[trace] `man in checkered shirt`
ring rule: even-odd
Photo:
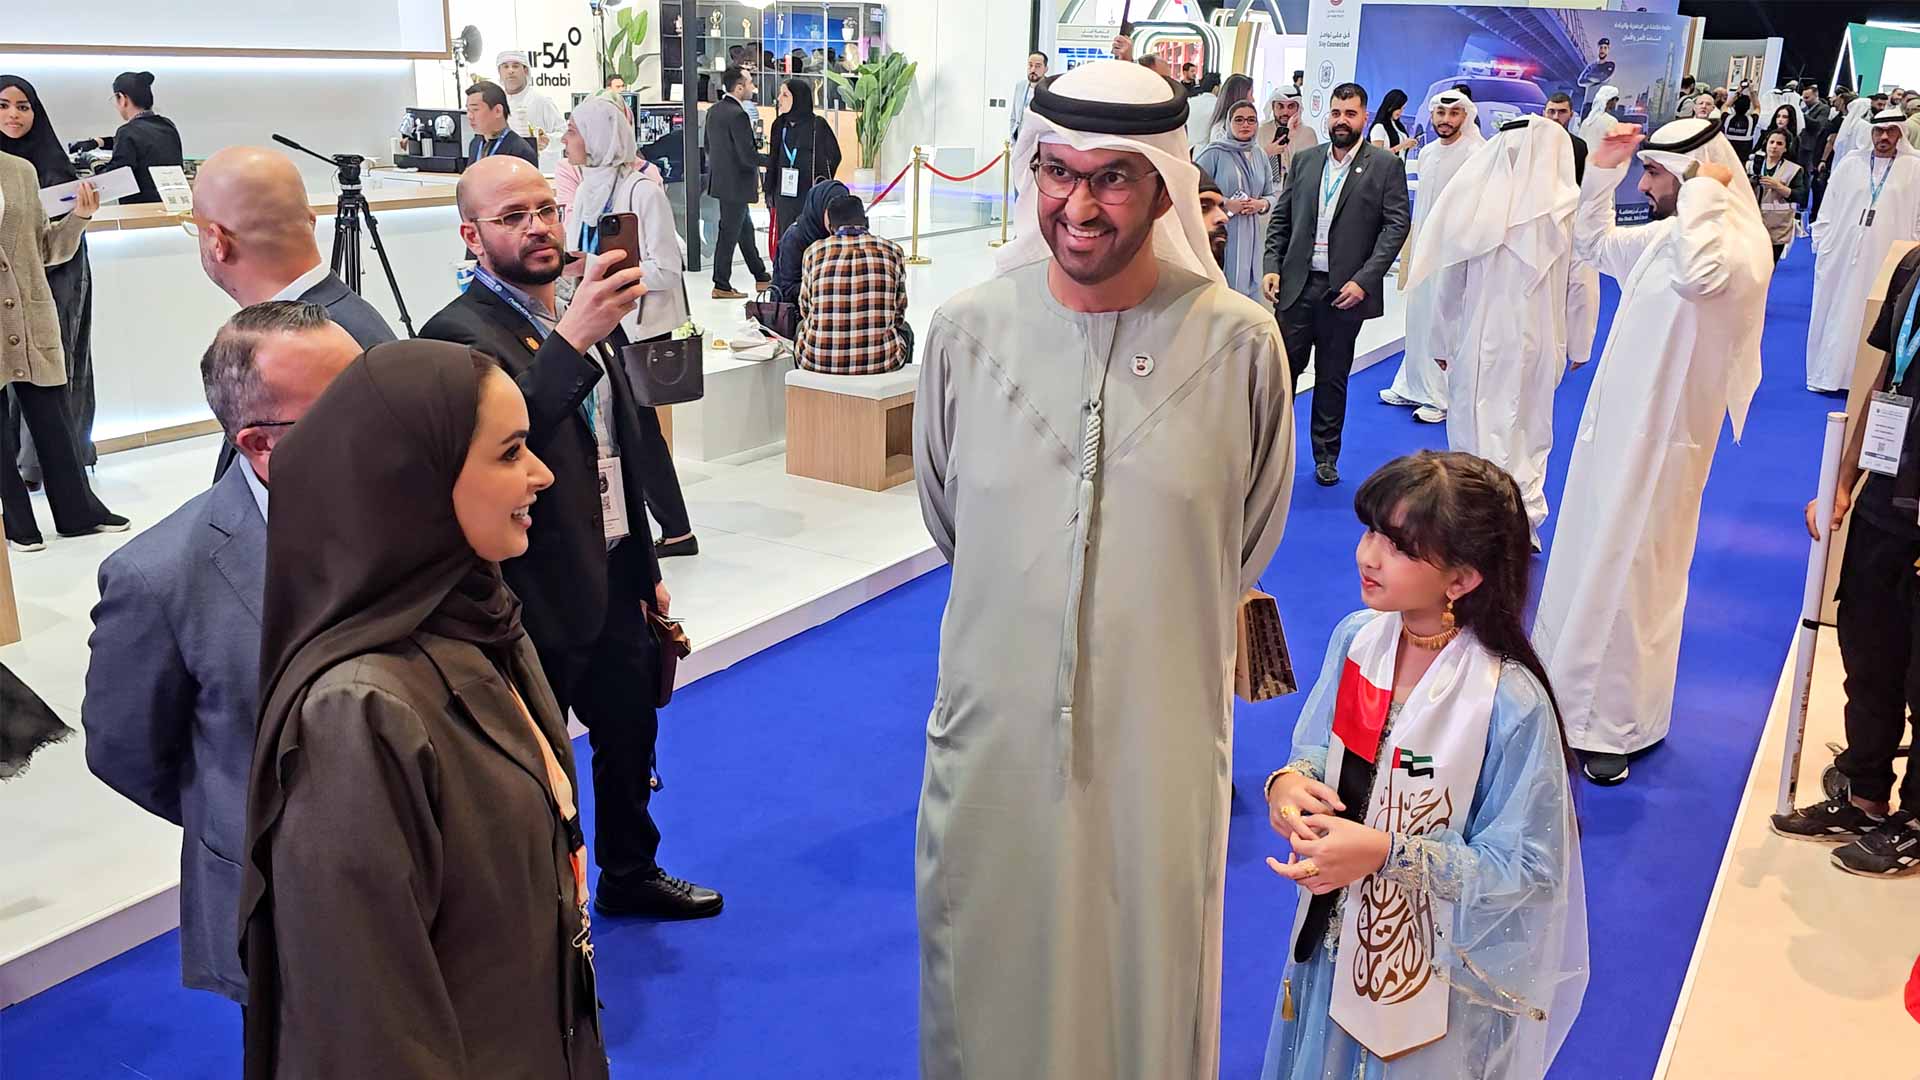
[[[796,349],[800,368],[828,374],[877,374],[898,370],[909,362],[914,340],[905,319],[906,303],[904,256],[899,245],[869,233],[864,205],[857,196],[845,195],[828,202],[825,221],[832,234],[808,248],[803,261],[799,326]]]

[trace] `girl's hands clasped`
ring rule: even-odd
[[[1387,833],[1331,814],[1309,814],[1297,819],[1298,825],[1308,831],[1311,838],[1292,838],[1293,853],[1285,864],[1270,856],[1266,862],[1274,872],[1293,881],[1317,895],[1347,886],[1383,867],[1390,850],[1392,840]]]

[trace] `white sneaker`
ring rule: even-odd
[[[27,553],[37,552],[45,550],[47,545],[43,540],[31,542],[20,542],[9,539],[7,542],[9,547],[18,552]]]
[[[1395,393],[1390,387],[1379,390],[1379,398],[1382,403],[1398,407],[1412,407],[1419,403]]]
[[[1415,410],[1413,414],[1415,421],[1431,424],[1440,424],[1445,422],[1447,415],[1446,410],[1430,405],[1422,405]]]

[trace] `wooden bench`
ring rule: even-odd
[[[829,375],[797,369],[785,374],[787,473],[877,492],[913,479],[912,420],[919,366],[911,364],[899,371],[876,375]]]

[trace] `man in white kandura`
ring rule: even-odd
[[[1188,102],[1179,87],[1137,65],[1105,60],[1084,64],[1037,87],[1013,154],[1020,167],[1017,237],[999,253],[994,279],[941,305],[930,326],[915,412],[915,462],[924,520],[953,567],[918,820],[916,889],[921,943],[920,1076],[928,1080],[1209,1080],[1218,1073],[1224,879],[1231,775],[1232,697],[1237,605],[1279,545],[1291,488],[1294,438],[1288,365],[1272,314],[1228,288],[1210,249],[1184,129]]]
[[[1806,352],[1807,388],[1821,393],[1850,390],[1858,351],[1864,339],[1864,307],[1869,290],[1895,242],[1920,239],[1920,152],[1904,140],[1905,114],[1890,108],[1872,118],[1871,139],[1866,148],[1849,153],[1834,166],[1812,235],[1816,261],[1813,301]]]
[[[562,109],[548,95],[533,87],[527,53],[519,50],[508,50],[497,54],[496,65],[500,85],[508,97],[508,126],[515,133],[534,141],[537,150],[546,150],[551,139],[556,139],[564,132],[566,121]]]
[[[1437,140],[1422,147],[1415,158],[1418,182],[1405,260],[1418,251],[1424,223],[1457,170],[1485,140],[1478,126],[1476,105],[1465,95],[1450,89],[1435,95],[1430,106],[1430,124]],[[1383,404],[1414,408],[1415,419],[1431,424],[1447,421],[1447,376],[1437,365],[1430,340],[1432,323],[1442,315],[1437,309],[1433,280],[1407,286],[1405,353],[1391,386],[1379,392]]]
[[[1534,115],[1510,121],[1454,173],[1454,180],[1429,213],[1429,241],[1416,249],[1411,275],[1414,286],[1432,289],[1437,314],[1429,333],[1430,346],[1447,375],[1448,448],[1481,456],[1509,472],[1523,495],[1535,550],[1540,548],[1539,530],[1548,513],[1544,482],[1551,447],[1554,392],[1566,357],[1567,310],[1564,305],[1573,247],[1572,221],[1581,196],[1573,176],[1572,141],[1558,122]]]
[[[1600,295],[1598,271],[1592,264],[1576,257],[1570,263],[1566,299],[1567,355],[1574,369],[1591,361],[1596,334]],[[1577,189],[1583,177],[1588,146],[1586,141],[1575,128],[1576,115],[1570,98],[1565,93],[1554,93],[1543,108],[1542,115],[1567,130],[1573,148],[1574,184]],[[1611,115],[1606,115],[1609,129],[1612,123]],[[1564,374],[1564,368],[1555,379]]]
[[[1626,780],[1630,755],[1658,743],[1668,732],[1691,558],[1697,535],[1701,497],[1726,415],[1737,440],[1761,373],[1759,345],[1772,262],[1770,241],[1738,156],[1712,119],[1685,118],[1663,125],[1638,153],[1646,172],[1639,185],[1653,206],[1651,224],[1625,228],[1615,225],[1614,194],[1641,134],[1637,125],[1622,125],[1591,149],[1574,228],[1577,253],[1620,282],[1621,295],[1578,431],[1532,635],[1556,690],[1569,744],[1582,753],[1586,775],[1602,785]]]

